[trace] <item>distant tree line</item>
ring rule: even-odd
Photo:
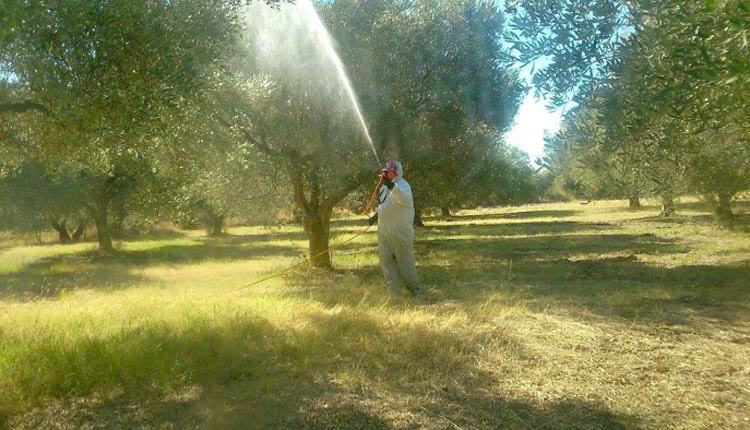
[[[520,0],[508,3],[508,12],[513,14],[510,39],[515,40],[514,52],[522,62],[546,57],[550,65],[538,71],[534,78],[537,85],[553,96],[553,102],[559,106],[572,101],[578,106],[568,112],[559,133],[546,139],[546,157],[538,161],[548,169],[547,187],[551,193],[590,198],[613,196],[629,199],[631,206],[637,207],[643,195],[658,195],[661,199],[663,216],[675,214],[674,197],[683,193],[702,194],[722,222],[732,222],[732,198],[750,188],[750,85],[750,2],[746,0],[713,0],[686,2],[675,0],[553,0],[541,2]]]

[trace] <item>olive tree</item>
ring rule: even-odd
[[[473,184],[503,152],[499,136],[511,126],[524,92],[518,77],[511,69],[500,36],[504,28],[503,16],[493,2],[472,0],[402,2],[392,1],[363,3],[350,0],[339,0],[325,3],[323,15],[340,45],[342,58],[352,71],[352,78],[358,90],[366,116],[370,121],[378,150],[383,156],[402,159],[418,205],[449,208],[467,201],[467,190],[481,190]]]
[[[508,3],[508,11],[513,13],[511,42],[519,59],[528,61],[547,57],[550,63],[535,74],[535,81],[542,90],[551,93],[558,104],[576,95],[579,102],[602,113],[601,124],[606,128],[612,151],[627,155],[627,160],[634,161],[662,198],[662,214],[674,213],[673,199],[679,192],[694,191],[712,195],[717,212],[722,218],[731,217],[729,202],[735,193],[748,188],[746,146],[749,113],[746,101],[750,94],[747,18],[750,6],[743,0],[684,2],[673,0],[591,0],[582,2],[569,0],[521,0]]]
[[[9,100],[0,100],[0,113],[5,118],[10,113],[31,110],[45,112],[44,124],[28,121],[21,127],[38,149],[35,156],[50,168],[75,172],[86,178],[87,187],[80,191],[86,198],[85,206],[96,224],[100,250],[112,251],[112,205],[123,198],[127,190],[146,185],[153,170],[151,156],[155,140],[164,129],[160,122],[165,111],[180,111],[185,100],[205,82],[207,71],[214,68],[220,53],[238,34],[235,2],[155,2],[146,0],[126,1],[27,1],[22,5],[2,4],[0,42],[0,78],[15,89]]]

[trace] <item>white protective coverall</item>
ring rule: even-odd
[[[397,176],[393,180],[394,186],[390,191],[384,184],[379,191],[378,220],[378,243],[380,264],[388,285],[389,290],[394,291],[400,288],[402,279],[408,290],[415,293],[420,291],[421,287],[417,275],[414,253],[414,242],[415,236],[413,221],[415,213],[411,188],[407,181],[403,178],[403,168],[400,162],[394,161]]]

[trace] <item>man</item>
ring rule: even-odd
[[[414,216],[414,207],[411,187],[403,177],[403,167],[399,161],[389,161],[381,171],[383,182],[378,194],[379,202],[377,215],[378,225],[378,243],[380,264],[390,291],[395,291],[400,288],[402,280],[409,291],[415,294],[422,290],[417,275],[414,253],[414,240],[415,236],[413,224]]]

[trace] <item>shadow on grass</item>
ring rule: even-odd
[[[462,240],[438,239],[425,241],[418,250],[425,260],[437,259],[458,262],[447,267],[420,267],[420,271],[427,282],[439,288],[450,280],[455,284],[477,285],[479,289],[500,285],[502,280],[512,277],[512,285],[523,286],[525,296],[533,299],[546,297],[556,302],[575,302],[588,310],[608,315],[648,318],[671,323],[690,324],[696,314],[731,322],[747,314],[750,295],[747,280],[750,276],[750,262],[727,265],[684,265],[673,268],[650,265],[638,260],[637,255],[661,255],[678,254],[686,250],[673,241],[648,234],[569,235],[554,237],[535,237],[491,240]]]
[[[712,212],[712,206],[704,201],[695,201],[691,202],[684,202],[676,203],[675,206],[678,213],[682,210],[682,211],[687,210],[703,212]],[[738,201],[733,201],[731,205],[733,212],[738,213],[750,211],[750,200],[740,200]]]
[[[519,401],[515,401],[496,396],[481,396],[463,391],[442,390],[445,399],[451,401],[452,405],[448,409],[444,406],[427,408],[433,414],[445,419],[443,428],[463,428],[464,425],[477,428],[528,429],[558,429],[563,428],[586,429],[631,429],[640,427],[639,420],[634,417],[608,411],[604,406],[585,401],[567,400],[556,402],[543,409]],[[467,413],[461,411],[467,409],[472,413],[487,417],[478,423],[466,418]]]
[[[300,254],[300,249],[296,247],[243,242],[235,239],[226,241],[213,239],[196,245],[173,245],[146,250],[130,251],[123,251],[113,256],[99,257],[100,261],[111,261],[118,264],[136,266],[170,264],[191,264],[209,261],[223,261],[246,260],[272,256],[296,256]]]
[[[554,218],[572,216],[584,212],[579,210],[535,210],[533,211],[528,211],[516,212],[499,215],[500,218],[511,219],[542,218]],[[458,218],[466,218],[464,215]]]
[[[557,218],[571,216],[579,214],[583,212],[578,210],[535,210],[531,211],[523,211],[499,214],[495,213],[481,214],[452,215],[449,219],[454,222],[467,221],[498,220],[505,219],[521,219],[544,218]],[[447,217],[439,216],[429,216],[424,218],[425,221],[445,221]]]
[[[3,381],[19,389],[0,413],[13,428],[59,427],[146,428],[178,427],[257,428],[439,428],[452,424],[481,428],[520,427],[531,424],[536,428],[618,428],[637,423],[635,418],[613,414],[601,406],[574,399],[540,407],[500,396],[501,378],[480,369],[475,358],[491,340],[505,355],[526,357],[523,341],[507,335],[500,326],[496,332],[481,334],[462,333],[405,321],[395,324],[353,312],[331,313],[301,310],[295,317],[306,324],[287,327],[243,312],[218,319],[194,314],[188,326],[170,327],[157,320],[104,336],[78,336],[61,343],[54,334],[36,333],[33,339],[16,339],[7,347]],[[13,406],[29,401],[37,407],[22,416]]]
[[[680,214],[667,218],[655,215],[639,218],[633,221],[644,223],[659,224],[668,226],[671,225],[684,225],[717,226],[730,231],[750,233],[750,214],[745,214],[735,215],[732,219],[723,222],[719,220],[713,215],[681,215]]]
[[[583,211],[569,210],[545,210],[543,211],[528,211],[503,214],[482,214],[454,215],[448,218],[451,222],[467,222],[470,224],[474,221],[495,220],[499,222],[491,225],[508,225],[499,223],[504,219],[517,219],[550,218],[555,218],[571,216],[581,213]],[[343,228],[350,228],[355,230],[359,227],[363,228],[367,226],[367,217],[360,219],[353,219],[335,220],[331,221],[332,231]],[[426,216],[422,218],[424,222],[436,221],[445,222],[447,218],[440,216]],[[435,227],[428,224],[423,229],[430,229]],[[445,228],[445,225],[440,225],[439,228]],[[554,224],[562,223],[558,221]]]
[[[624,251],[649,254],[662,254],[679,252],[683,250],[671,240],[663,239],[649,233],[644,234],[569,234],[554,236],[515,237],[496,239],[472,239],[468,240],[442,239],[438,236],[419,241],[418,255],[422,254],[428,257],[439,257],[459,261],[470,262],[479,260],[503,260],[512,259],[516,260],[531,259],[535,261],[541,259],[548,260],[571,255],[590,253],[604,254]],[[486,236],[479,232],[476,236]],[[569,231],[566,225],[563,231]]]
[[[635,318],[674,325],[694,326],[701,317],[732,323],[742,320],[749,312],[750,289],[746,286],[750,268],[748,263],[721,266],[695,265],[668,268],[656,267],[640,262],[633,258],[623,257],[572,261],[564,259],[526,266],[513,264],[516,269],[514,282],[528,284],[528,294],[541,298],[550,298],[559,303],[574,303],[590,311],[606,316],[613,315],[625,318]]]
[[[721,220],[714,214],[712,206],[705,202],[701,201],[675,203],[676,214],[670,217],[665,217],[658,215],[661,209],[659,205],[645,205],[637,209],[628,209],[631,211],[642,212],[645,216],[629,221],[669,225],[681,225],[688,224],[708,226],[720,226],[725,229],[743,232],[750,232],[750,201],[736,201],[732,203],[732,209],[735,215],[731,220]],[[702,212],[702,214],[685,214],[685,212]]]
[[[448,238],[452,235],[461,235],[481,237],[521,236],[538,235],[563,235],[573,233],[589,232],[598,233],[614,229],[612,225],[604,223],[586,223],[571,221],[559,221],[557,222],[538,222],[482,224],[453,224],[433,226],[428,227],[423,233],[418,235],[419,238],[442,237]]]
[[[100,290],[111,290],[131,286],[146,280],[140,276],[129,273],[127,267],[112,265],[100,265],[85,269],[78,267],[73,270],[62,267],[61,259],[51,259],[25,266],[21,271],[3,274],[0,278],[0,299],[6,301],[16,301],[20,302],[46,298],[54,298],[65,291],[81,288],[94,288]]]
[[[257,243],[267,241],[308,241],[308,234],[304,231],[276,231],[270,230],[263,233],[246,233],[234,235],[225,234],[217,237],[208,237],[203,240],[210,241],[214,241],[223,243],[236,244]]]
[[[17,271],[3,274],[0,278],[0,300],[26,301],[41,298],[54,298],[64,291],[79,288],[90,288],[100,290],[107,290],[124,288],[148,281],[145,277],[133,273],[134,269],[162,265],[186,265],[204,262],[247,260],[276,256],[294,256],[305,255],[299,248],[291,246],[270,245],[257,241],[254,237],[234,236],[217,238],[208,238],[195,243],[162,246],[143,250],[123,250],[111,255],[104,255],[88,252],[69,254],[42,260],[28,265]]]
[[[662,323],[694,326],[699,316],[730,322],[738,321],[750,312],[750,289],[746,286],[750,275],[750,262],[720,265],[685,265],[674,267],[660,267],[640,261],[638,256],[666,256],[680,254],[688,249],[671,239],[661,238],[651,233],[629,234],[578,234],[569,232],[593,228],[585,224],[569,223],[550,223],[544,230],[567,234],[524,237],[512,237],[514,232],[523,233],[524,227],[492,226],[458,226],[430,235],[416,243],[417,262],[441,261],[441,264],[418,263],[420,278],[429,291],[422,300],[429,303],[445,300],[481,301],[500,289],[521,300],[543,307],[551,305],[578,308],[600,315],[644,319]],[[379,267],[371,266],[353,270],[363,285],[384,285]],[[350,300],[355,303],[362,298],[341,298],[330,292],[319,292],[317,298],[327,304]],[[492,232],[498,230],[509,237],[493,239]],[[453,235],[466,236],[470,239],[451,239]],[[535,222],[531,229],[540,230]]]
[[[604,406],[581,398],[540,404],[502,396],[502,375],[485,373],[476,359],[485,345],[495,345],[500,354],[533,364],[541,359],[522,340],[503,331],[475,333],[433,328],[428,324],[377,320],[335,304],[360,304],[368,292],[365,287],[344,298],[329,279],[303,274],[289,278],[302,297],[329,305],[324,311],[300,310],[290,328],[251,314],[190,316],[190,323],[183,327],[169,327],[159,321],[140,323],[107,336],[84,336],[63,341],[43,332],[3,345],[7,364],[0,370],[17,390],[7,410],[0,409],[0,426],[7,423],[21,428],[58,427],[140,428],[144,427],[295,428],[635,428],[641,425],[637,417],[613,413]],[[650,234],[609,234],[613,226],[567,222],[451,226],[431,230],[417,245],[418,260],[440,262],[419,265],[420,275],[428,290],[424,299],[405,299],[386,306],[411,308],[422,303],[460,301],[479,303],[499,288],[513,300],[542,308],[551,305],[582,308],[594,314],[690,325],[697,315],[730,321],[747,314],[749,264],[658,267],[644,263],[638,256],[679,254],[685,250],[679,243]],[[130,267],[152,264],[187,264],[211,259],[232,260],[300,251],[292,247],[267,248],[255,235],[206,240],[199,244],[131,252],[97,261],[90,283],[120,287],[140,280],[127,278]],[[78,274],[56,272],[54,264],[70,262],[64,259],[38,263],[10,276],[32,276],[17,279],[19,283],[72,283]],[[382,277],[377,266],[362,266],[350,273],[356,282],[376,286]],[[39,408],[23,416],[13,409],[27,400]],[[14,286],[3,277],[0,282],[3,291]],[[44,407],[49,398],[60,400],[58,406]],[[347,244],[351,251],[371,246]],[[272,233],[265,240],[279,240]]]
[[[363,229],[368,226],[368,216],[361,216],[361,218],[357,218],[341,219],[331,220],[331,231],[334,232],[341,230],[339,229],[349,228],[355,230],[359,228]],[[375,227],[372,228],[375,229]]]

